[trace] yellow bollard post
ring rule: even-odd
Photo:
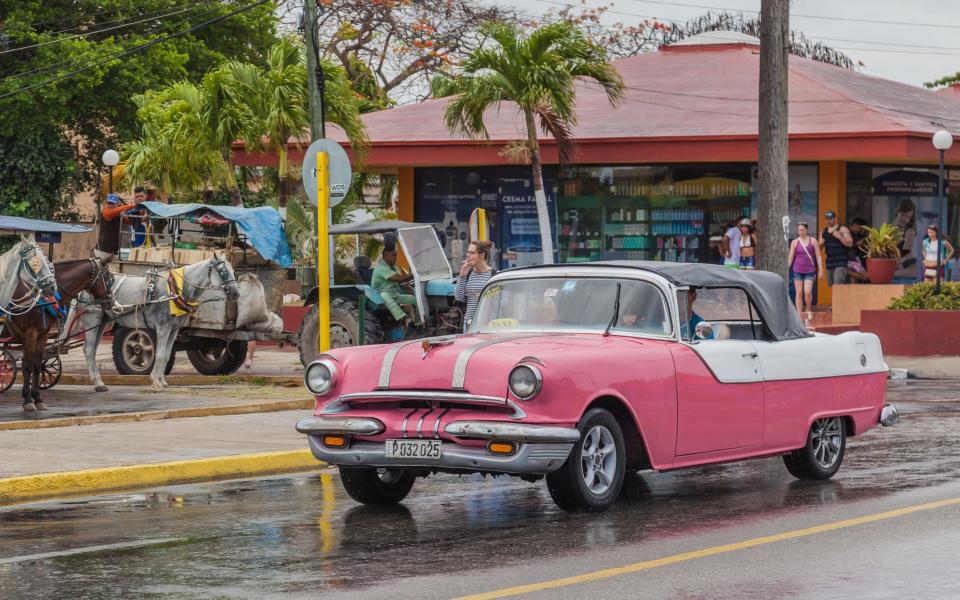
[[[484,208],[478,208],[477,213],[477,229],[478,233],[477,240],[488,240],[487,224],[487,220]]]
[[[325,152],[317,152],[317,197],[318,201],[317,212],[317,263],[316,267],[318,283],[318,346],[320,352],[325,352],[330,349],[330,268],[329,241],[329,221],[328,217],[329,199],[329,155]]]

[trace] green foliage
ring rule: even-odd
[[[960,283],[941,282],[941,294],[935,294],[935,284],[930,281],[909,286],[902,297],[894,299],[887,308],[891,310],[960,310]]]
[[[877,229],[869,226],[862,226],[867,235],[860,243],[860,249],[863,250],[868,258],[899,258],[900,254],[899,245],[903,237],[902,231],[896,226],[888,223],[883,223]]]
[[[148,41],[174,33],[237,9],[238,2],[200,2],[191,4],[176,0],[10,0],[0,4],[0,63],[0,95],[11,94],[0,99],[0,174],[0,212],[46,218],[60,214],[71,202],[71,196],[79,187],[91,187],[100,168],[100,153],[124,139],[130,139],[137,129],[135,96],[181,79],[196,83],[211,68],[229,59],[259,61],[276,38],[276,20],[270,2],[195,32],[118,59],[116,55]],[[17,158],[30,143],[50,153],[45,159],[32,161],[27,172]],[[73,76],[69,72],[102,61],[106,63]],[[19,91],[22,87],[43,83],[27,91]],[[38,44],[43,45],[21,50],[17,49]],[[45,83],[60,76],[60,81]]]
[[[928,88],[933,88],[948,87],[960,83],[960,71],[951,75],[948,75],[936,80],[928,82],[924,82],[924,86]]]

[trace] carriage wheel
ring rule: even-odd
[[[62,374],[62,364],[59,355],[44,360],[41,370],[39,386],[40,390],[46,390],[51,388],[59,382]]]
[[[15,382],[18,371],[16,359],[10,351],[5,349],[0,352],[0,394],[6,392]]]

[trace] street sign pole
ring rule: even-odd
[[[330,347],[330,279],[331,271],[330,267],[329,224],[329,155],[325,152],[318,152],[316,156],[317,176],[317,263],[316,267],[318,288],[317,304],[319,329],[318,336],[318,347],[320,352],[326,352]]]

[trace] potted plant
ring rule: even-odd
[[[866,268],[872,284],[889,284],[892,280],[900,254],[899,245],[903,237],[902,231],[896,226],[885,222],[876,228],[865,226],[863,228],[867,235],[860,243],[860,249],[867,255]]]

